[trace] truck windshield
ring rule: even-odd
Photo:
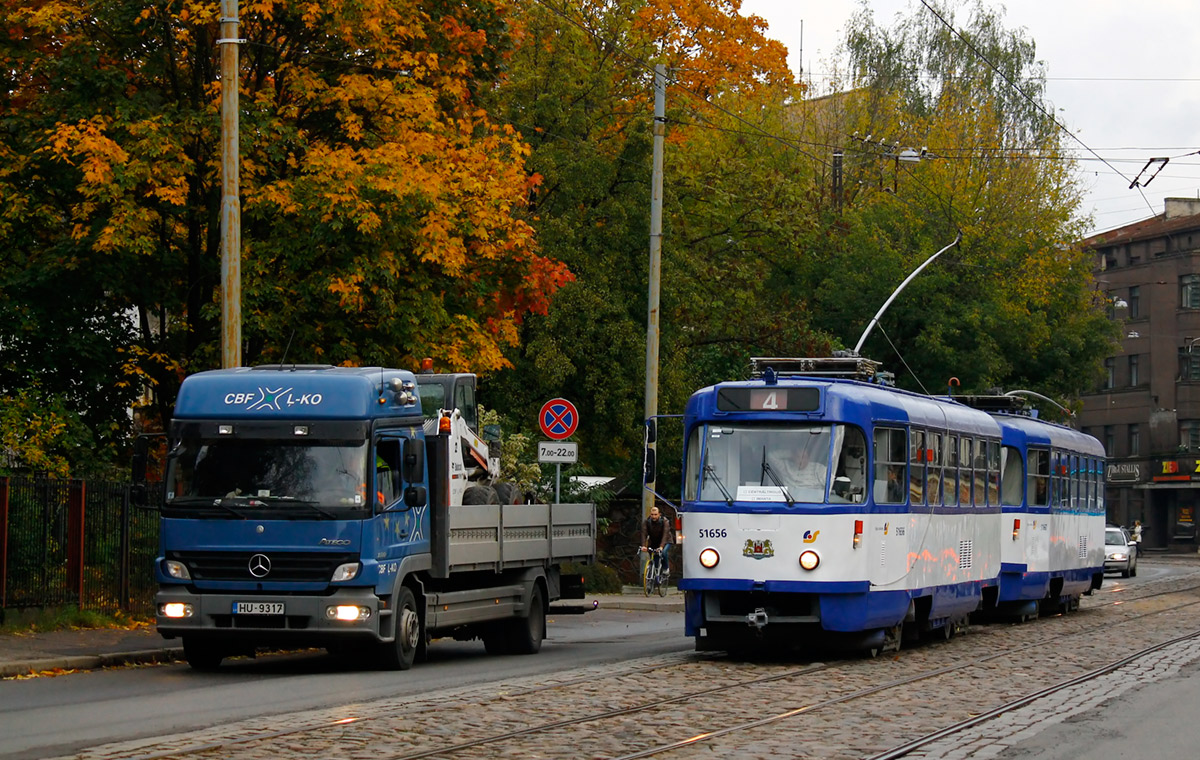
[[[184,439],[172,453],[168,471],[167,510],[173,513],[220,516],[235,515],[289,519],[345,518],[370,509],[365,496],[367,443],[343,441],[290,441],[251,439]]]
[[[703,446],[703,453],[689,451],[687,479],[698,478],[700,500],[728,502],[730,497],[738,501],[801,503],[852,502],[861,500],[865,468],[865,446],[861,431],[850,426],[822,424],[781,425],[710,425],[704,429],[701,437],[692,443]]]

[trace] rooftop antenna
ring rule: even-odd
[[[295,334],[295,328],[293,327],[284,351],[279,364],[281,369],[286,363],[286,357],[290,350],[290,346]]]

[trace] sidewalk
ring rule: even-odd
[[[103,629],[67,630],[8,635],[0,635],[0,678],[4,678],[50,670],[86,670],[109,666],[162,662],[183,659],[181,641],[163,639],[152,627],[135,630]],[[664,597],[645,597],[640,588],[626,587],[624,594],[590,595],[583,601],[589,604],[593,601],[599,602],[599,609],[645,611],[683,611],[683,595],[672,587]]]

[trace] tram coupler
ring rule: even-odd
[[[768,624],[768,617],[764,608],[758,607],[754,612],[747,615],[746,620],[749,627],[754,628],[759,632]]]

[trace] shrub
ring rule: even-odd
[[[563,566],[563,573],[575,573],[583,575],[587,592],[592,594],[621,593],[622,589],[622,584],[616,570],[601,564],[584,565],[572,563],[568,563]]]

